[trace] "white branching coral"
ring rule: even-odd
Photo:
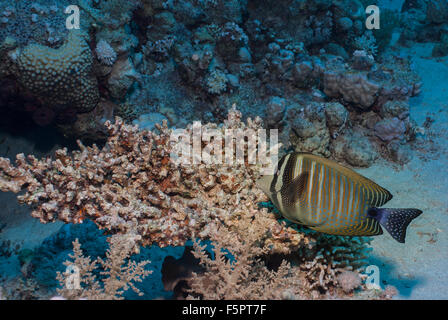
[[[214,299],[236,300],[261,299],[297,299],[301,297],[302,290],[306,288],[300,280],[300,275],[297,268],[293,268],[284,259],[276,271],[269,269],[266,264],[260,257],[269,253],[269,248],[261,246],[258,242],[257,233],[247,233],[245,237],[231,232],[225,227],[221,227],[212,234],[214,258],[207,254],[206,246],[194,241],[194,248],[193,255],[198,258],[205,271],[199,274],[195,272],[189,281],[190,289],[190,298],[200,297],[207,300]]]
[[[105,260],[98,258],[93,260],[89,257],[84,257],[79,241],[76,239],[73,243],[73,254],[68,254],[72,261],[67,261],[63,264],[68,268],[64,273],[57,272],[57,278],[62,288],[57,290],[59,296],[64,299],[77,300],[81,299],[92,300],[118,300],[123,299],[123,295],[129,288],[141,296],[142,294],[139,289],[135,286],[134,282],[140,282],[147,276],[153,272],[145,269],[146,265],[151,261],[143,261],[138,263],[129,259],[135,248],[135,242],[125,236],[115,235],[110,238],[110,247],[107,251]],[[93,272],[98,269],[103,270],[99,273],[104,276],[101,281]]]
[[[227,84],[228,80],[224,72],[223,72],[218,69],[213,69],[208,75],[205,79],[205,84],[208,92],[214,94],[219,94],[227,90]]]
[[[112,66],[116,60],[117,59],[117,55],[114,49],[109,45],[107,41],[106,41],[102,39],[97,43],[95,52],[96,50],[97,59],[103,64],[108,66]]]
[[[372,32],[365,32],[363,35],[354,39],[354,45],[356,49],[365,51],[369,54],[375,57],[377,53],[377,49],[376,40]]]

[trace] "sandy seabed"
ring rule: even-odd
[[[392,284],[401,292],[397,299],[448,299],[448,142],[448,88],[446,80],[448,79],[448,58],[439,59],[431,58],[432,44],[416,44],[411,48],[402,50],[403,54],[411,56],[414,68],[423,81],[422,94],[410,100],[411,116],[421,127],[429,116],[434,121],[424,137],[428,142],[421,152],[415,152],[413,158],[407,165],[398,168],[384,163],[378,163],[368,168],[357,171],[373,180],[390,191],[394,197],[385,207],[400,207],[419,208],[424,212],[420,217],[414,220],[408,228],[405,244],[397,243],[387,234],[374,238],[373,243],[372,263],[379,267],[382,284]],[[436,151],[430,152],[431,146],[429,140],[433,140]]]

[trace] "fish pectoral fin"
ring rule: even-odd
[[[292,181],[289,185],[285,186],[283,191],[282,193],[287,199],[289,204],[295,204],[299,199],[303,199],[303,198],[307,185],[309,174],[308,172],[303,172]]]

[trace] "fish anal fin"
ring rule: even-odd
[[[354,235],[361,236],[374,236],[383,234],[383,231],[380,226],[378,222],[371,218],[367,218],[366,220],[358,224],[353,227]]]

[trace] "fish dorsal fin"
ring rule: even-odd
[[[317,161],[347,177],[349,179],[361,185],[363,189],[367,191],[366,194],[370,201],[374,202],[376,206],[382,206],[387,202],[392,199],[392,194],[386,189],[382,187],[370,179],[362,175],[350,168],[344,166],[332,160],[308,153],[297,153],[302,155],[303,157]]]
[[[294,205],[298,200],[302,199],[306,189],[309,175],[309,172],[303,172],[295,178],[287,185],[283,187],[281,191],[282,197],[285,201],[288,206]]]

